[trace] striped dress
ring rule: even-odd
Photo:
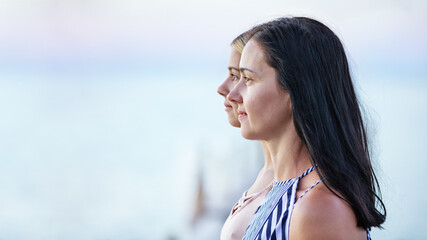
[[[245,234],[242,240],[274,240],[289,239],[289,228],[291,216],[294,207],[297,188],[299,180],[312,171],[315,167],[311,167],[300,176],[296,178],[287,180],[280,182],[274,182],[272,190],[270,191],[265,200],[260,206],[252,217],[250,221]],[[301,199],[308,191],[322,181],[318,180],[300,196]],[[370,240],[369,230],[367,239]]]

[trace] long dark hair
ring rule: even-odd
[[[297,133],[307,148],[312,164],[317,166],[318,173],[329,190],[350,204],[355,213],[358,226],[365,228],[380,227],[386,217],[386,210],[381,197],[379,184],[372,167],[370,157],[365,128],[350,74],[347,58],[343,47],[338,37],[325,25],[313,19],[301,17],[282,18],[254,27],[253,38],[263,46],[267,59],[267,63],[277,71],[280,84],[288,91],[291,99],[294,123]]]

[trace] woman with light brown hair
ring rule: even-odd
[[[262,143],[265,159],[263,168],[260,171],[255,181],[249,189],[244,192],[242,196],[233,207],[221,231],[221,240],[240,240],[244,235],[250,219],[256,210],[263,201],[272,187],[273,179],[273,172],[270,155],[270,154],[266,145],[263,141]],[[240,123],[238,119],[237,106],[234,102],[230,102],[227,98],[228,94],[236,85],[240,78],[239,65],[242,51],[248,40],[251,34],[251,30],[243,33],[233,40],[231,44],[231,50],[229,63],[228,67],[229,75],[218,88],[218,93],[224,97],[225,112],[227,111],[229,123],[234,127],[240,127]],[[244,171],[244,166],[242,166],[242,171]]]

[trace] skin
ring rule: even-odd
[[[279,85],[276,70],[267,64],[265,55],[262,47],[256,40],[252,39],[245,46],[240,62],[241,78],[235,87],[228,95],[229,102],[237,103],[242,135],[246,138],[264,141],[270,152],[275,181],[282,181],[297,177],[312,165],[306,148],[296,132],[292,114],[292,104],[288,92]],[[343,200],[328,190],[324,184],[320,183],[308,192],[304,197],[297,201],[291,218],[290,233],[290,239],[294,240],[311,239],[366,239],[366,231],[357,227],[355,214],[349,205]],[[319,179],[318,172],[314,171],[300,180],[297,193],[296,200],[309,187]]]
[[[237,83],[240,78],[239,65],[241,55],[236,49],[232,48],[231,50],[229,64],[228,66],[229,74],[228,76],[218,88],[217,92],[224,97],[225,112],[226,110],[228,117],[229,123],[234,127],[240,127],[240,123],[237,117],[237,106],[234,102],[230,102],[227,98],[227,96],[230,91]]]
[[[355,215],[351,207],[343,200],[339,198],[326,188],[325,184],[319,184],[307,193],[304,197],[297,201],[291,218],[289,238],[292,240],[311,240],[332,239],[367,240],[367,235],[366,230],[358,227]],[[305,189],[309,187],[307,183],[309,179],[305,179],[305,184],[306,188],[301,189]],[[303,190],[298,191],[298,197],[302,194]]]
[[[229,123],[234,127],[240,127],[240,122],[238,119],[237,104],[228,100],[228,95],[231,90],[236,86],[240,78],[240,73],[239,66],[241,55],[241,53],[234,48],[231,48],[230,57],[228,67],[228,71],[229,73],[226,79],[220,85],[217,90],[218,94],[224,97],[224,103]],[[272,166],[271,159],[266,143],[262,141],[262,147],[263,145],[265,163],[253,185],[248,189],[248,195],[258,192],[262,190],[269,184],[270,184],[273,178],[273,171]],[[199,181],[196,200],[195,209],[191,222],[194,226],[204,209],[203,202],[204,197],[203,190],[203,186],[201,185],[201,181]]]
[[[228,67],[229,75],[218,88],[217,92],[224,97],[224,103],[228,118],[230,124],[234,127],[240,127],[241,125],[238,119],[238,113],[237,111],[238,107],[236,103],[228,100],[228,95],[232,89],[236,86],[239,81],[241,76],[239,68],[241,56],[241,53],[232,47],[231,49],[229,63]],[[264,160],[265,158],[264,166],[261,170],[256,180],[252,186],[248,190],[248,195],[259,191],[265,188],[272,180],[272,174],[273,172],[270,154],[267,146],[265,141],[261,141],[262,143],[264,154]]]

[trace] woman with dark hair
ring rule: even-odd
[[[328,27],[313,19],[300,17],[278,19],[259,26],[243,50],[240,66],[241,78],[236,86],[228,95],[228,99],[238,105],[239,120],[243,137],[265,141],[270,152],[274,170],[274,184],[266,199],[253,216],[243,239],[369,239],[369,228],[380,227],[385,220],[385,207],[379,195],[379,186],[371,164],[365,128],[350,74],[345,51],[339,39]],[[378,210],[377,203],[382,210]]]

